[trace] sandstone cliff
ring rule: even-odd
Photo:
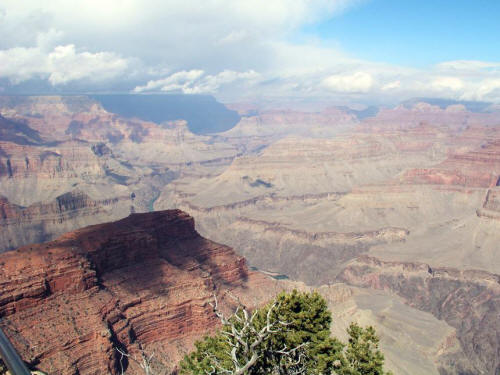
[[[139,345],[157,353],[155,358],[171,365],[178,359],[176,355],[182,348],[190,345],[195,338],[215,327],[217,322],[208,303],[214,291],[248,286],[256,277],[248,272],[244,259],[235,255],[232,249],[201,238],[194,229],[194,220],[182,211],[174,210],[145,214],[135,214],[117,222],[92,226],[65,235],[52,242],[29,246],[0,255],[0,314],[2,327],[20,352],[21,356],[31,364],[52,374],[94,374],[117,373],[119,362],[114,346],[136,354]]]

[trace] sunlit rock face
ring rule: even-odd
[[[173,369],[182,355],[192,349],[194,340],[216,329],[218,322],[209,303],[216,292],[223,309],[234,309],[234,300],[224,293],[229,291],[248,307],[264,304],[282,290],[319,291],[327,301],[333,315],[332,334],[346,341],[346,328],[353,319],[363,324],[375,324],[382,338],[381,344],[387,360],[387,367],[402,374],[426,373],[438,374],[437,362],[452,355],[463,356],[457,340],[456,330],[448,324],[414,308],[404,305],[404,300],[392,294],[336,283],[315,288],[300,282],[265,275],[248,269],[245,260],[228,247],[202,238],[194,229],[194,219],[179,210],[131,215],[117,222],[96,225],[68,233],[51,242],[23,247],[0,255],[3,272],[0,276],[0,308],[1,326],[22,356],[30,365],[51,373],[64,374],[86,374],[121,373],[120,360],[116,348],[138,356],[141,348],[149,354],[155,353],[153,367],[158,372]],[[132,361],[124,365],[129,374],[143,374],[142,370]]]

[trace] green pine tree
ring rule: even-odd
[[[382,375],[386,374],[383,369],[384,357],[379,348],[379,339],[376,334],[375,329],[371,326],[365,328],[361,327],[356,323],[351,323],[347,331],[349,335],[349,340],[345,354],[346,359],[348,364],[349,374],[356,375]]]
[[[223,318],[223,328],[214,336],[208,336],[195,344],[195,350],[186,356],[181,363],[181,374],[190,375],[232,375],[239,373],[246,375],[266,375],[270,374],[283,375],[385,375],[383,368],[384,358],[378,347],[379,340],[373,327],[364,328],[352,323],[348,330],[349,342],[345,344],[330,335],[332,319],[325,300],[317,292],[306,293],[295,291],[288,293],[281,293],[272,302],[250,314],[240,307],[230,319]],[[242,370],[243,365],[252,364]],[[233,360],[237,358],[237,367]]]

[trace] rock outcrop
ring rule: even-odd
[[[171,366],[177,358],[176,354],[184,347],[189,347],[193,340],[216,326],[217,321],[208,302],[215,291],[247,287],[257,277],[248,271],[243,258],[236,256],[233,250],[200,237],[194,229],[194,220],[182,211],[172,210],[145,214],[135,214],[116,222],[92,226],[66,234],[54,241],[38,245],[32,245],[0,255],[0,314],[2,328],[28,363],[50,373],[63,375],[119,373],[119,357],[114,347],[137,355],[139,346],[156,352],[156,358]]]

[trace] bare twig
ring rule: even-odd
[[[213,354],[205,353],[211,362],[211,369],[205,373],[211,375],[219,372],[230,375],[239,375],[248,374],[249,369],[262,357],[263,353],[260,347],[271,335],[280,331],[282,327],[286,327],[289,323],[273,319],[273,313],[281,305],[276,301],[271,305],[266,314],[265,325],[259,329],[255,325],[254,320],[259,313],[256,309],[251,315],[244,304],[236,297],[229,292],[227,293],[237,304],[235,311],[231,316],[227,317],[219,308],[217,296],[214,294],[214,301],[210,303],[214,312],[225,328],[222,332],[225,341],[231,350],[227,353],[232,363],[232,369],[228,369],[222,366],[218,359]],[[307,345],[304,343],[292,349],[287,349],[286,345],[282,350],[276,350],[271,354],[279,358],[278,363],[284,358],[284,367],[278,365],[277,369],[279,374],[283,373],[283,369],[287,370],[286,374],[297,375],[305,373],[303,348]]]

